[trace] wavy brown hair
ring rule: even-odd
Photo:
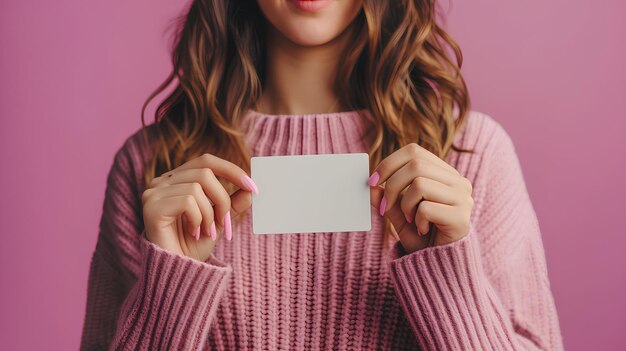
[[[463,58],[459,46],[437,23],[436,0],[406,0],[390,1],[364,0],[363,7],[350,27],[349,45],[340,58],[335,88],[342,110],[367,109],[374,118],[371,130],[370,171],[385,157],[408,143],[416,143],[444,159],[452,149],[461,152],[474,152],[453,146],[453,137],[464,125],[469,106],[468,90],[460,71]],[[207,152],[237,164],[249,173],[250,150],[246,147],[239,124],[247,110],[253,107],[261,95],[265,74],[264,17],[255,0],[193,0],[185,13],[177,18],[172,53],[173,70],[166,79],[145,101],[141,113],[142,125],[146,127],[144,116],[147,104],[176,80],[177,84],[156,109],[154,126],[157,137],[154,154],[145,168],[144,180],[146,185],[155,177]],[[235,186],[220,178],[229,193],[236,191]],[[392,227],[388,220],[384,238]],[[449,57],[450,48],[454,54],[456,63]]]

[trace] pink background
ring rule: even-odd
[[[39,1],[4,0],[0,6],[0,150],[2,158],[0,217],[3,241],[0,245],[0,337],[3,349],[77,349],[84,311],[89,260],[95,245],[104,192],[105,180],[114,152],[128,135],[140,127],[139,110],[145,98],[164,77],[170,67],[165,34],[166,23],[188,2],[153,0],[87,2],[75,0]],[[461,44],[466,59],[464,69],[476,109],[490,114],[504,125],[514,139],[543,233],[550,274],[567,350],[625,350],[626,346],[624,331],[626,308],[626,229],[624,133],[626,129],[626,93],[625,2],[620,0],[485,1],[485,0],[453,2],[448,27]]]

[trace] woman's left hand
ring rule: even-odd
[[[429,151],[415,143],[411,143],[392,153],[377,166],[369,181],[371,187],[371,203],[378,209],[380,214],[389,217],[405,250],[410,253],[431,246],[443,245],[459,240],[468,234],[470,226],[470,216],[474,202],[472,196],[472,184],[453,167]],[[431,234],[430,221],[435,225]]]

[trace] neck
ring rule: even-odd
[[[301,46],[293,43],[269,24],[266,43],[267,47],[266,74],[262,94],[255,107],[257,111],[270,114],[305,114],[339,112],[341,108],[338,97],[334,89],[334,82],[336,75],[339,58],[347,43],[348,29],[330,42],[317,46]]]

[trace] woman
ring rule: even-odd
[[[174,71],[148,102],[177,78],[176,87],[158,107],[156,122],[131,135],[117,152],[109,174],[98,241],[91,264],[87,308],[82,340],[82,349],[354,350],[563,349],[558,319],[550,288],[540,232],[512,141],[501,125],[487,115],[469,109],[468,92],[459,70],[463,59],[457,45],[435,22],[435,1],[319,0],[312,1],[278,0],[221,1],[195,0],[183,20],[173,55]],[[309,233],[278,235],[253,235],[251,229],[251,193],[260,191],[249,176],[249,156],[368,152],[371,160],[372,229],[367,232]],[[455,52],[456,63],[446,55],[449,48]]]

